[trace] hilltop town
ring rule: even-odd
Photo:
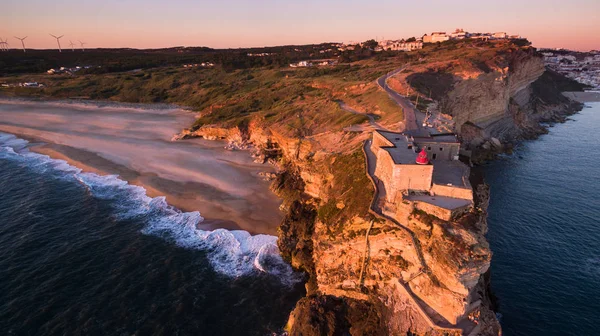
[[[439,43],[454,40],[470,39],[487,41],[491,40],[514,39],[521,39],[521,35],[510,35],[505,32],[485,33],[470,33],[458,27],[454,32],[449,33],[445,32],[433,32],[429,34],[425,34],[420,37],[413,37],[405,39],[395,40],[377,40],[378,44],[374,51],[411,51],[421,49],[424,43]],[[343,44],[338,47],[340,50],[344,50],[353,45],[351,44]]]
[[[585,53],[583,52],[575,52],[567,50],[562,50],[544,49],[540,51],[544,57],[545,65],[549,68],[578,82],[589,86],[593,90],[600,90],[600,51],[596,50]]]

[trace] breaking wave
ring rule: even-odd
[[[161,237],[183,248],[203,250],[207,253],[208,259],[215,271],[231,277],[236,277],[258,273],[270,274],[280,279],[282,283],[291,285],[301,281],[302,276],[294,271],[281,257],[277,244],[277,237],[263,234],[252,235],[246,231],[218,229],[211,231],[198,230],[196,225],[204,220],[198,211],[190,212],[183,212],[167,203],[165,197],[147,197],[145,188],[128,184],[116,175],[100,175],[84,172],[80,169],[70,165],[64,160],[53,159],[48,156],[28,151],[28,142],[13,135],[0,132],[0,159],[9,159],[42,173],[51,173],[58,178],[67,179],[81,183],[91,195],[99,199],[108,200],[114,211],[113,215],[117,220],[140,219],[145,223],[141,233]]]

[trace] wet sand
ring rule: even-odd
[[[258,173],[264,171],[275,171],[271,166],[253,163],[248,152],[224,150],[224,142],[214,142],[198,139],[170,142],[172,136],[194,121],[193,113],[173,109],[152,110],[121,108],[115,106],[96,108],[86,106],[33,103],[18,103],[0,102],[0,131],[10,133],[29,140],[33,143],[31,150],[65,161],[85,171],[100,174],[116,174],[130,183],[144,187],[150,197],[165,196],[168,203],[184,211],[199,211],[206,220],[198,226],[203,229],[225,228],[246,230],[252,233],[276,234],[276,229],[283,216],[279,209],[280,201],[269,189],[269,183],[261,179]]]

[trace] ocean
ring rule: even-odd
[[[600,311],[600,179],[600,137],[598,131],[600,124],[600,103],[590,103],[582,111],[563,124],[557,124],[550,128],[550,133],[542,136],[537,140],[526,142],[519,146],[513,155],[493,162],[485,167],[486,182],[492,187],[488,221],[489,227],[488,239],[493,253],[491,272],[492,289],[498,300],[502,326],[505,336],[524,335],[599,335]]]
[[[115,177],[85,173],[60,161],[27,151],[27,141],[0,132],[0,329],[4,335],[119,335],[123,334],[206,335],[268,335],[280,332],[296,301],[303,296],[303,278],[280,259],[276,246],[276,237],[267,235],[250,236],[246,231],[200,231],[194,225],[203,218],[199,212],[182,212],[168,205],[162,197],[148,198],[142,188],[129,185]],[[504,335],[597,335],[600,307],[600,203],[598,127],[600,123],[600,103],[594,103],[567,122],[550,128],[550,133],[520,146],[513,154],[484,166],[486,178],[491,187],[488,239],[494,254],[492,262],[492,288],[498,300]]]
[[[143,188],[130,185],[115,176],[100,176],[84,172],[61,161],[28,151],[27,142],[5,133],[0,133],[0,329],[2,335],[147,335],[268,335],[281,332],[297,300],[304,295],[303,276],[295,272],[281,259],[276,246],[276,237],[267,235],[252,236],[245,231],[202,231],[195,228],[202,218],[199,212],[182,212],[168,205],[163,197],[148,198]]]

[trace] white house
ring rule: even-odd
[[[432,43],[448,41],[451,38],[444,32],[434,32],[430,35],[424,35],[423,38],[423,42],[426,43]]]

